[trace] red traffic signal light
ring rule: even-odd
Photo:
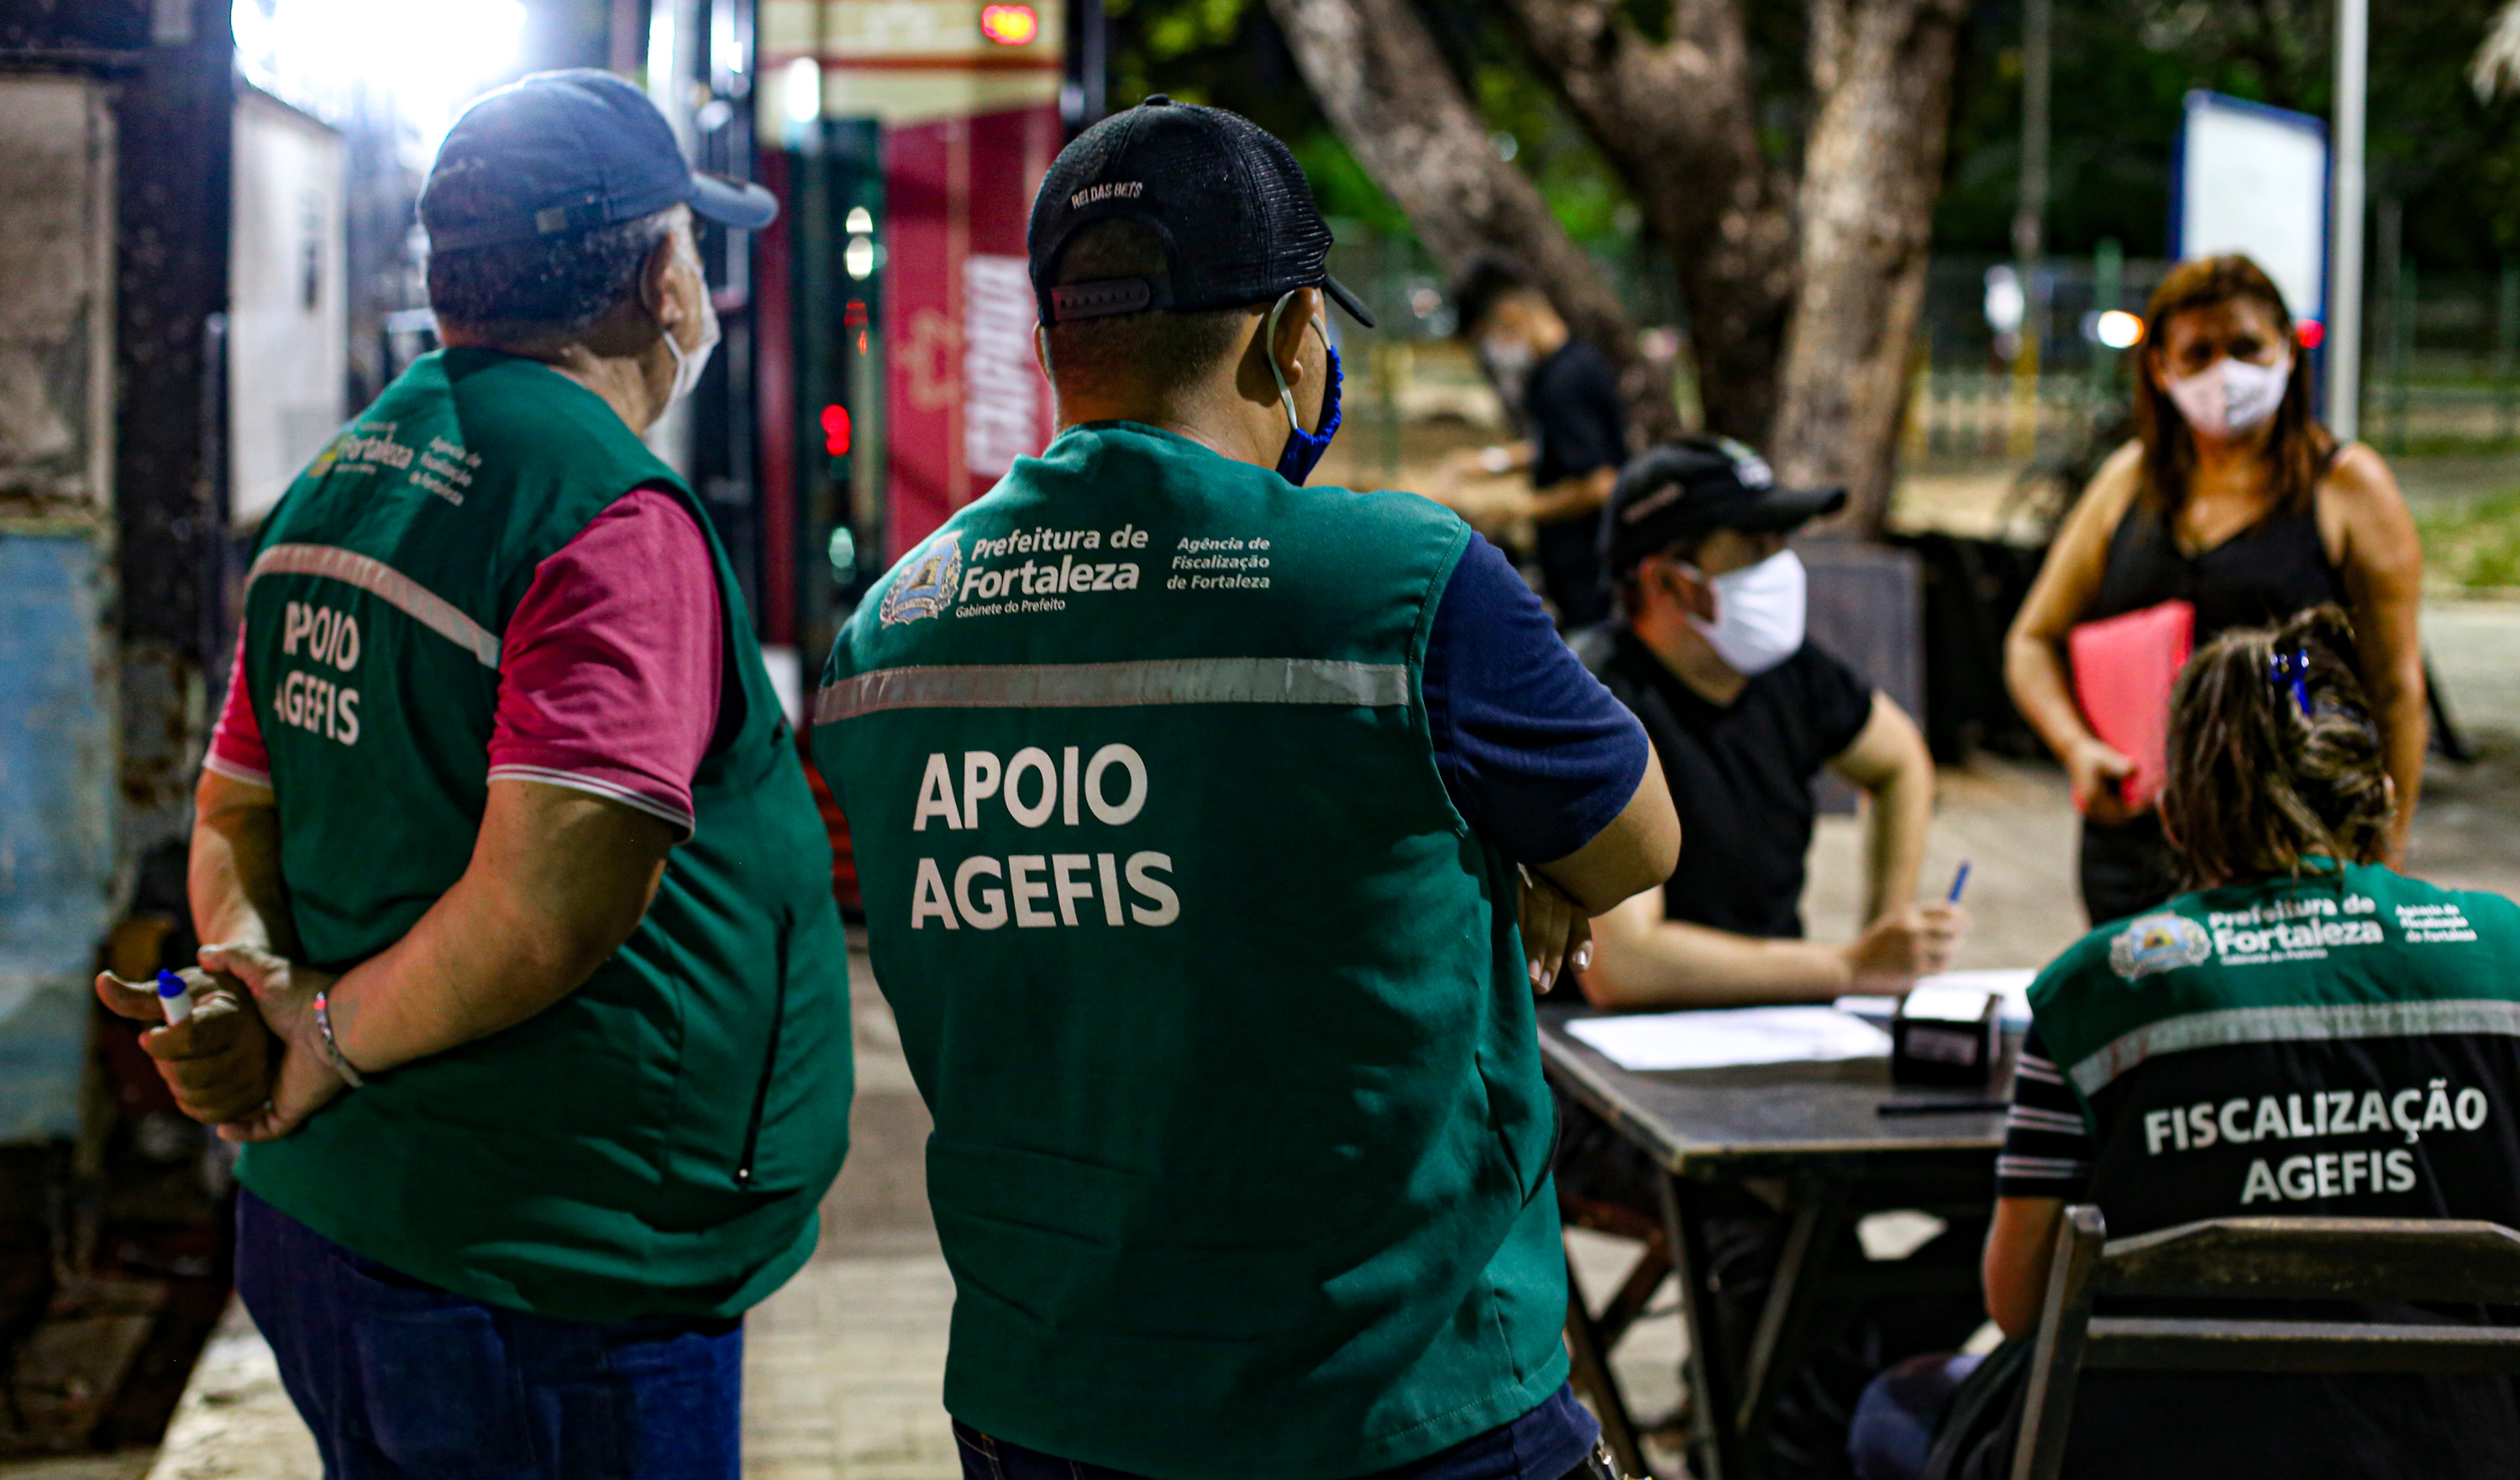
[[[1018,46],[1033,42],[1040,33],[1039,17],[1033,6],[1026,4],[992,4],[983,7],[980,14],[980,30],[989,41],[1002,45]]]
[[[851,445],[851,420],[847,408],[835,404],[825,406],[819,420],[825,435],[828,455],[835,458],[848,455]]]

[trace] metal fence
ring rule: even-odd
[[[1989,319],[1989,271],[2013,269],[2008,259],[1943,253],[1931,262],[1915,348],[1914,381],[1903,451],[1910,460],[2022,463],[2081,450],[2099,422],[2125,404],[2135,356],[2099,342],[2097,316],[2112,308],[2138,314],[2171,263],[2102,254],[2046,260],[2028,277],[2018,331],[2002,335]],[[2419,275],[2409,265],[2372,286],[2366,307],[2362,434],[2387,452],[2492,451],[2520,444],[2520,262],[2498,274]],[[1404,426],[1452,418],[1493,422],[1499,410],[1484,381],[1459,353],[1430,350],[1455,330],[1446,277],[1413,237],[1386,237],[1357,222],[1338,222],[1330,268],[1374,309],[1377,328],[1339,324],[1353,431],[1399,464]],[[1667,262],[1645,246],[1632,244],[1596,249],[1595,258],[1662,354],[1685,343],[1686,324]],[[1696,426],[1698,398],[1687,355],[1679,355],[1676,379],[1683,422]]]
[[[2011,264],[1993,257],[1938,256],[1930,270],[1907,445],[1910,456],[2022,461],[2080,446],[2097,419],[2125,403],[2134,356],[2110,350],[2095,339],[2096,315],[2109,307],[2138,313],[2170,265],[2163,261],[2049,260],[2035,275],[2019,344],[2005,342],[1988,321],[1988,273]],[[2409,264],[2372,288],[2366,304],[2361,425],[2362,436],[2387,452],[2489,452],[2520,444],[2520,263],[2497,274],[2420,276]],[[2320,357],[2312,357],[2313,373],[2324,374]]]

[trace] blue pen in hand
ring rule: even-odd
[[[1947,904],[1958,905],[1970,873],[1970,863],[1964,859],[1959,865],[1948,895]]]
[[[188,987],[179,975],[169,970],[160,969],[157,976],[157,989],[167,1025],[174,1026],[187,1021],[192,1014],[193,1006]]]

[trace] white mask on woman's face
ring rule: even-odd
[[[2250,431],[2270,420],[2281,404],[2294,363],[2288,352],[2273,365],[2261,365],[2225,356],[2194,375],[2166,380],[2165,388],[2195,434],[2219,440]]]
[[[1691,574],[1711,587],[1717,611],[1711,622],[1690,616],[1690,622],[1728,666],[1746,677],[1759,675],[1784,661],[1803,646],[1807,613],[1807,570],[1792,550],[1782,550],[1760,562],[1709,578],[1689,567]]]

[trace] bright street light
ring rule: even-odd
[[[2136,314],[2122,309],[2113,309],[2097,314],[2092,336],[2102,345],[2113,350],[2126,350],[2139,342],[2143,335],[2143,320]]]
[[[822,71],[818,61],[812,57],[798,57],[788,64],[782,76],[782,100],[786,116],[791,123],[810,124],[820,117],[823,105]]]
[[[431,156],[462,106],[516,66],[527,10],[519,0],[234,0],[231,15],[239,61],[248,79],[292,103],[309,103],[318,114],[346,114],[352,87],[363,86],[390,95],[397,111],[415,128],[423,157]]]

